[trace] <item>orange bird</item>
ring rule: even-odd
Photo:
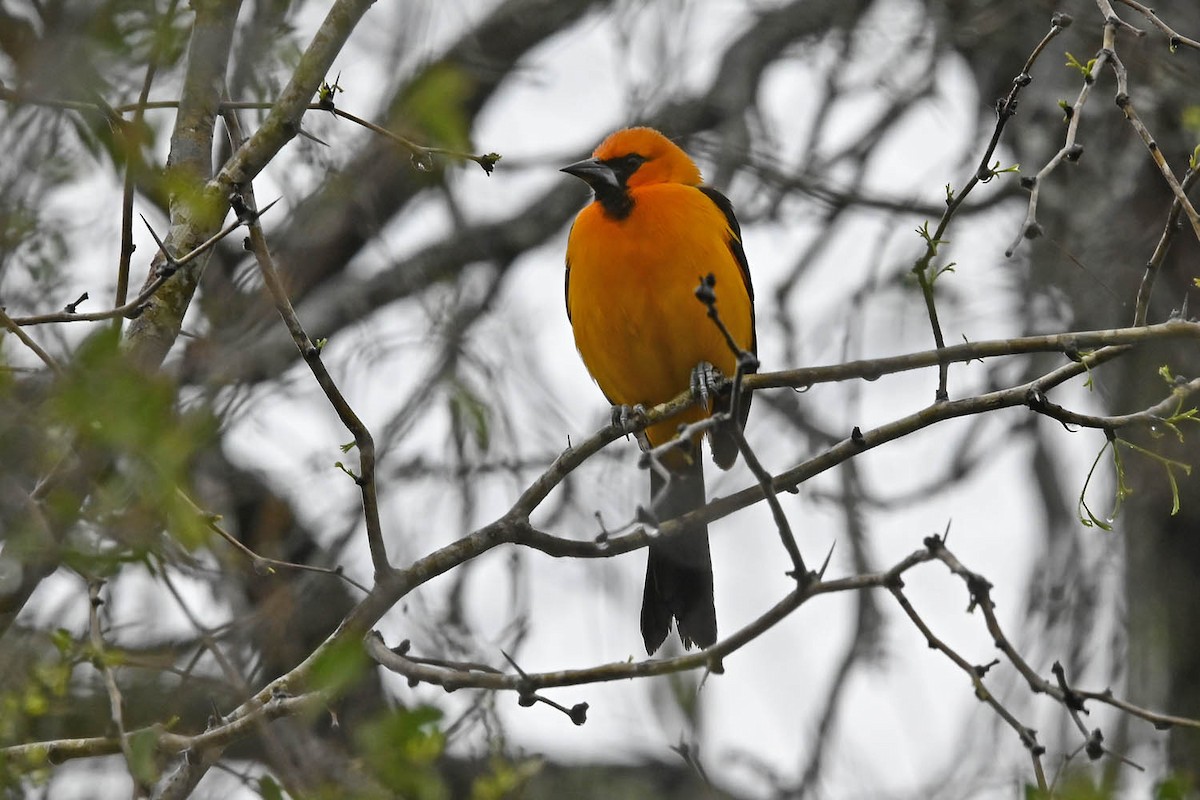
[[[694,292],[704,276],[713,275],[719,315],[738,347],[756,352],[753,290],[738,223],[729,200],[715,189],[702,185],[701,172],[684,151],[656,130],[639,126],[612,133],[588,159],[562,169],[590,184],[595,198],[577,216],[569,235],[566,259],[566,305],[578,350],[587,369],[614,406],[652,406],[669,400],[708,376],[711,367],[732,378],[738,360]],[[706,523],[695,523],[675,538],[650,543],[640,625],[648,654],[656,651],[666,638],[674,618],[684,648],[711,646],[717,638],[712,569]],[[670,451],[661,460],[671,476],[669,482],[651,469],[652,508],[660,520],[668,520],[705,505],[704,478],[697,440]],[[647,427],[641,441],[643,448],[659,446],[675,437],[678,426],[729,408],[728,393],[671,420]],[[745,396],[738,419],[708,432],[714,462],[728,470],[739,454],[733,426],[744,427],[750,396]]]

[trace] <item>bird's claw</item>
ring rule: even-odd
[[[693,368],[691,375],[691,390],[693,398],[698,404],[705,408],[709,408],[713,398],[717,395],[724,380],[724,374],[709,362],[701,362]]]
[[[631,432],[635,429],[644,426],[646,418],[646,408],[641,404],[630,405],[614,405],[611,410],[611,416],[610,420],[612,425],[618,426],[627,432]]]

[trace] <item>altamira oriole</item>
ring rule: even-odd
[[[697,373],[713,366],[728,378],[734,375],[738,360],[694,292],[704,276],[714,275],[718,314],[739,348],[756,352],[753,291],[739,226],[728,198],[702,183],[700,171],[683,150],[655,129],[636,127],[613,132],[588,159],[562,169],[590,184],[595,198],[577,215],[569,235],[566,259],[566,305],[578,350],[586,367],[612,405],[652,407],[688,389]],[[698,522],[677,537],[650,543],[640,625],[648,654],[656,651],[666,639],[674,618],[684,648],[712,646],[717,637],[712,568],[706,524]],[[705,505],[704,479],[698,440],[672,450],[662,459],[671,476],[669,483],[651,469],[652,508],[662,522]],[[728,393],[668,421],[647,427],[642,447],[654,447],[670,440],[682,423],[698,421],[729,407]],[[729,469],[738,455],[737,440],[728,426],[708,432],[713,459],[721,469]],[[734,424],[743,428],[750,403],[746,395]]]

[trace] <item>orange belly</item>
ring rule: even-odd
[[[569,242],[570,268],[567,302],[577,347],[588,370],[608,398],[614,404],[651,406],[669,400],[688,388],[693,368],[702,361],[711,363],[729,377],[735,373],[736,357],[694,293],[702,277],[712,272],[716,279],[717,310],[734,339],[745,350],[753,341],[752,305],[739,266],[728,245],[732,234],[721,210],[697,188],[678,184],[661,184],[633,189],[634,208],[624,220],[609,219],[595,202],[581,212],[572,229]],[[646,435],[653,446],[672,438],[679,424],[707,417],[708,411],[696,408],[673,420],[650,427]]]

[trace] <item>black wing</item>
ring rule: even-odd
[[[569,257],[565,261],[564,295],[564,302],[569,323],[572,322],[570,305],[569,300],[570,266]]]
[[[733,236],[728,242],[729,248],[737,263],[751,303],[751,312],[752,324],[754,320],[754,291],[748,261],[743,248],[740,227],[731,202],[723,193],[711,187],[701,185],[700,191],[708,197],[721,210],[729,225]],[[750,350],[757,354],[757,337],[755,328]]]
[[[698,187],[724,214],[732,234],[728,244],[731,253],[738,264],[751,305],[752,340],[749,348],[752,353],[757,353],[757,336],[754,309],[754,292],[748,263],[741,240],[741,232],[731,201],[722,193],[711,187]],[[728,469],[736,460],[738,453],[737,439],[734,431],[722,427],[712,429],[709,439],[715,463],[722,469]],[[739,429],[744,429],[750,408],[751,395],[747,391],[743,396],[736,423]],[[730,398],[725,396],[716,398],[715,410],[719,412],[728,411]]]

